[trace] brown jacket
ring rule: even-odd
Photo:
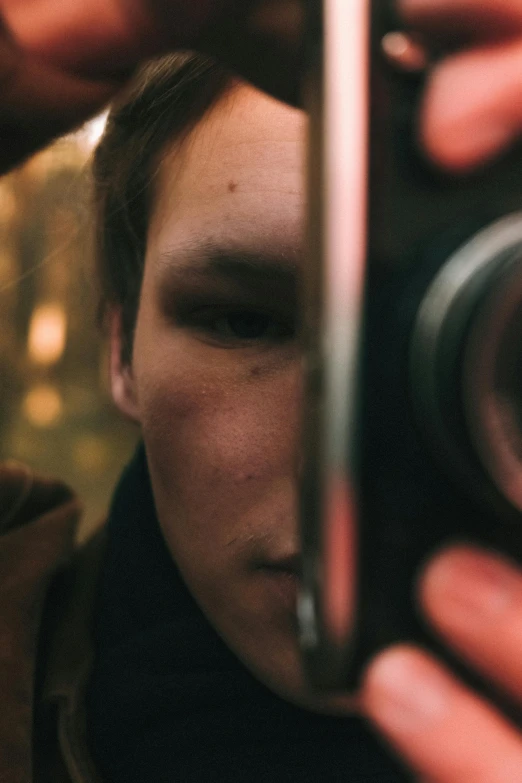
[[[94,592],[105,543],[103,527],[85,546],[77,547],[74,542],[82,507],[71,491],[61,483],[37,477],[26,467],[17,462],[0,463],[0,783],[100,783],[87,750],[85,734],[84,688],[92,657],[90,632]]]

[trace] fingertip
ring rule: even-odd
[[[372,715],[377,715],[383,701],[387,700],[391,692],[402,688],[403,684],[411,674],[412,670],[421,667],[425,664],[426,657],[424,653],[413,645],[404,643],[389,647],[378,653],[370,662],[363,676],[360,694],[360,703],[362,709]]]
[[[520,92],[519,75],[522,64],[522,43],[517,42],[501,46],[485,46],[469,51],[464,51],[448,57],[434,67],[427,82],[419,120],[419,141],[428,159],[440,168],[455,174],[465,174],[490,162],[508,149],[519,136],[522,126],[520,103],[517,99]]]
[[[460,127],[454,126],[449,128],[439,127],[427,123],[421,133],[421,146],[431,163],[447,172],[458,175],[465,175],[492,161],[512,145],[518,136],[518,132],[501,121],[489,119],[476,123],[473,130],[471,121]]]

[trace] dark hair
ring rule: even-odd
[[[143,273],[150,208],[154,193],[154,177],[168,143],[182,140],[206,113],[235,83],[232,74],[210,57],[192,53],[176,53],[148,63],[139,70],[127,88],[111,109],[103,137],[95,153],[93,163],[97,272],[100,286],[99,319],[103,325],[108,308],[112,305],[120,306],[122,315],[122,360],[130,362]]]

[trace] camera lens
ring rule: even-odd
[[[445,262],[430,285],[418,311],[411,346],[411,389],[418,423],[429,443],[431,451],[471,495],[487,500],[503,518],[517,518],[510,512],[522,510],[522,213],[516,213],[494,223],[477,234],[461,247]]]
[[[512,258],[501,265],[471,323],[463,356],[463,405],[471,441],[483,467],[502,495],[518,510],[522,511],[522,264],[522,247],[514,250]]]

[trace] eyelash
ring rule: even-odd
[[[222,346],[233,347],[238,346],[281,343],[294,339],[296,334],[295,326],[290,317],[283,318],[278,314],[260,308],[237,305],[224,307],[205,307],[192,312],[186,320],[190,326],[203,333],[214,342]],[[240,322],[235,325],[236,333],[231,322],[234,318]],[[241,324],[244,328],[243,334],[238,334]],[[259,334],[256,334],[256,327],[259,327]],[[245,333],[250,330],[250,335]]]

